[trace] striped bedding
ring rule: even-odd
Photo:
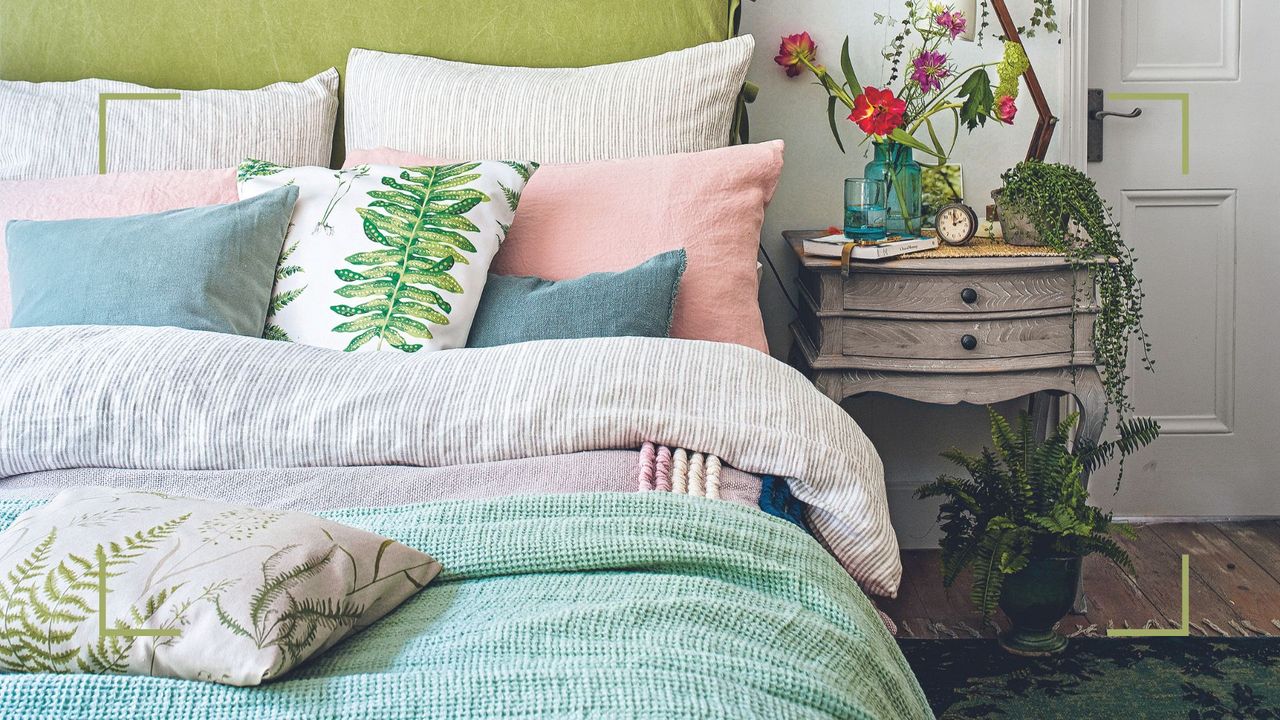
[[[65,488],[88,486],[116,487],[195,497],[216,497],[228,502],[306,512],[352,507],[389,507],[421,502],[485,499],[508,496],[600,492],[628,493],[648,489],[642,476],[643,453],[626,450],[601,450],[442,467],[376,466],[284,468],[258,468],[231,470],[136,470],[109,468],[82,468],[28,473],[5,478],[0,484],[0,501],[12,499],[49,499]],[[714,495],[686,490],[682,493],[713,498],[760,509],[763,484],[759,476],[722,466]]]
[[[785,477],[795,497],[806,504],[809,526],[850,575],[872,594],[895,595],[901,574],[897,545],[889,523],[880,459],[857,425],[794,370],[755,350],[724,344],[669,339],[621,338],[539,342],[494,348],[411,355],[398,353],[346,354],[297,345],[167,328],[87,326],[0,330],[0,488],[9,476],[100,468],[173,473],[397,466],[432,468],[533,458],[595,450],[640,448],[646,441],[718,458],[722,464],[750,473]]]

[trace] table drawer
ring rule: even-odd
[[[960,360],[986,358],[1011,358],[1066,353],[1073,351],[1072,335],[1074,330],[1078,347],[1086,347],[1092,326],[1093,315],[1081,314],[1076,316],[1074,327],[1070,313],[1058,315],[1004,319],[968,320],[915,320],[850,317],[824,318],[823,322],[829,329],[832,322],[839,324],[839,352],[845,356],[913,359],[920,360]]]
[[[839,306],[846,310],[872,310],[882,312],[922,312],[937,313],[998,312],[1024,310],[1065,309],[1073,306],[1073,292],[1081,305],[1090,305],[1093,291],[1089,272],[1062,268],[1035,272],[1001,273],[927,274],[867,272],[855,272],[845,279],[839,293]],[[832,281],[840,281],[839,275],[826,275]]]

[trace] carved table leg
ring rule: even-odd
[[[1105,389],[1098,371],[1094,368],[1080,370],[1074,387],[1071,392],[1079,406],[1080,417],[1077,431],[1076,442],[1088,442],[1094,444],[1099,442],[1104,429],[1107,411]],[[1076,598],[1071,611],[1076,614],[1086,614],[1088,609],[1087,597],[1084,592],[1084,579],[1082,571],[1077,588]],[[1082,480],[1088,488],[1088,477],[1084,477]]]
[[[1070,392],[1075,398],[1080,408],[1079,428],[1077,434],[1077,441],[1083,440],[1096,444],[1100,440],[1106,420],[1107,408],[1105,389],[1099,373],[1095,368],[1080,369],[1074,386]]]

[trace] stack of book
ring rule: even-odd
[[[859,244],[854,246],[850,253],[850,260],[867,261],[882,260],[910,253],[920,252],[937,248],[940,241],[935,237],[912,237],[871,244]],[[804,241],[804,254],[823,257],[841,258],[846,244],[850,242],[842,233]]]

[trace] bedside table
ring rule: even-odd
[[[1087,269],[1074,270],[1059,257],[912,258],[856,263],[847,277],[842,276],[840,260],[803,255],[803,241],[825,235],[821,232],[785,232],[784,237],[800,261],[800,316],[793,324],[792,363],[808,375],[820,390],[837,402],[872,391],[928,403],[947,404],[990,404],[1035,394],[1072,395],[1080,406],[1079,437],[1097,442],[1102,433],[1106,410],[1105,391],[1093,357],[1092,338],[1096,309],[1094,284]]]

